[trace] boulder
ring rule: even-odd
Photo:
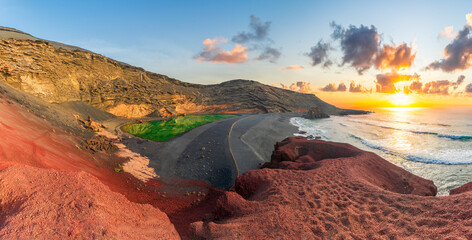
[[[303,115],[304,118],[309,119],[314,119],[329,118],[329,115],[325,113],[318,107],[313,107],[309,109],[306,114]]]

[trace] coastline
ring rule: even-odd
[[[299,113],[272,113],[268,114],[243,115],[206,124],[193,129],[166,142],[158,142],[140,138],[126,133],[123,142],[129,149],[150,159],[150,167],[155,169],[162,180],[170,180],[176,177],[194,180],[201,180],[219,188],[227,188],[232,186],[237,176],[247,171],[257,169],[260,164],[270,161],[270,157],[275,143],[293,135],[298,129],[289,123],[290,117],[299,116]],[[117,125],[121,130],[121,125]]]
[[[329,119],[312,121],[304,119],[295,119],[301,130],[307,132],[296,136],[320,136],[322,140],[348,143],[363,150],[372,152],[394,164],[416,175],[433,181],[438,189],[438,196],[447,196],[452,189],[459,187],[471,181],[472,166],[470,162],[470,140],[466,139],[448,138],[442,137],[442,134],[471,135],[470,131],[465,124],[469,124],[463,118],[453,117],[454,121],[462,120],[462,125],[454,125],[454,122],[446,122],[439,118],[434,118],[438,115],[452,117],[451,113],[460,112],[452,109],[445,113],[437,109],[430,110],[426,109],[413,109],[411,115],[398,111],[393,110],[381,112],[377,112],[367,116],[354,116],[342,117],[334,116]],[[426,118],[419,114],[427,114],[432,117]],[[422,134],[426,132],[436,132],[439,134]],[[425,119],[434,119],[429,121]],[[452,130],[456,130],[455,134]]]
[[[276,236],[307,237],[335,236],[341,233],[351,233],[351,227],[360,236],[365,234],[386,235],[381,233],[384,229],[376,228],[365,233],[357,226],[368,224],[373,226],[393,221],[391,216],[398,216],[399,221],[413,221],[418,225],[416,232],[410,232],[402,226],[392,225],[391,228],[397,228],[402,237],[411,236],[430,236],[425,228],[434,227],[437,222],[440,231],[447,231],[442,224],[448,222],[434,215],[433,211],[422,208],[423,204],[434,205],[434,211],[444,211],[453,215],[457,208],[442,208],[443,204],[454,201],[465,208],[470,208],[470,192],[460,193],[454,196],[437,198],[433,197],[418,197],[397,188],[394,193],[390,193],[373,179],[366,185],[351,184],[359,180],[358,172],[370,171],[370,168],[361,167],[350,172],[351,166],[357,161],[346,160],[350,155],[335,155],[324,161],[310,163],[310,157],[316,159],[308,149],[308,155],[296,163],[289,163],[286,167],[274,169],[258,169],[258,165],[271,157],[275,145],[281,147],[280,142],[298,131],[297,127],[290,124],[290,118],[302,115],[298,113],[271,113],[273,114],[246,115],[210,123],[196,128],[168,142],[156,142],[135,137],[123,137],[122,142],[135,152],[148,154],[143,157],[151,157],[149,166],[155,169],[162,178],[144,183],[136,181],[136,185],[128,183],[129,173],[116,173],[108,169],[93,166],[89,172],[108,172],[97,184],[109,183],[113,178],[120,185],[120,189],[110,189],[125,195],[128,202],[151,205],[167,214],[168,218],[161,218],[164,223],[175,227],[180,237],[187,239],[193,235],[212,238],[222,236],[230,238],[235,236],[222,229],[232,229],[230,233],[252,227],[238,225],[237,220],[228,211],[237,214],[247,222],[278,219],[282,229],[274,229],[270,226],[262,225],[257,227]],[[406,189],[430,189],[433,185],[399,168],[394,168],[394,173],[402,173],[382,180],[387,185],[393,182],[401,182],[406,173],[408,179],[418,179],[418,183],[409,180]],[[318,213],[316,221],[307,226],[317,231],[307,229],[301,230],[296,226],[304,226],[305,222],[296,222],[302,218],[292,218],[292,212],[308,217]],[[236,192],[215,188],[200,181],[175,180],[176,173],[189,174],[191,180],[202,180],[212,184],[223,186],[231,186]],[[412,199],[416,201],[414,208],[423,213],[415,221],[409,215],[404,213]],[[322,145],[337,145],[340,150],[335,152],[346,151],[354,147],[340,143],[325,143],[318,141]],[[304,145],[292,145],[284,150],[288,156]],[[378,165],[379,170],[388,172],[392,164],[387,164],[385,160],[378,160],[384,163]],[[239,177],[235,172],[235,164],[229,153],[229,146],[234,154],[234,159],[241,172]],[[396,203],[383,203],[377,199],[402,198]],[[268,235],[252,232],[243,232],[241,236],[251,237]],[[455,223],[459,231],[470,222],[464,220]],[[388,217],[375,220],[378,213],[391,211]],[[363,218],[359,212],[362,208],[375,210],[367,212]],[[376,154],[362,152],[363,156],[370,156],[379,159]],[[347,185],[339,184],[340,176],[349,176],[343,180]],[[284,217],[280,218],[280,213],[267,206],[272,206],[284,213]],[[81,151],[70,144],[69,148],[77,153]],[[321,162],[332,165],[329,169],[323,168]],[[352,196],[352,202],[343,200],[344,196]],[[5,170],[14,173],[19,170],[9,167]],[[347,218],[338,217],[331,214],[344,214]],[[43,174],[43,170],[35,169],[36,174]],[[167,228],[157,229],[165,234]],[[250,197],[257,201],[244,200]],[[313,193],[320,197],[313,199]],[[297,163],[306,165],[296,167]],[[351,224],[349,228],[345,228],[347,223]],[[3,104],[4,109],[10,105]],[[379,164],[373,161],[372,166]],[[357,194],[360,190],[363,194]]]

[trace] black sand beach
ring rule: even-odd
[[[272,114],[244,115],[211,123],[196,128],[167,142],[157,142],[140,138],[124,133],[128,137],[123,139],[123,143],[132,150],[150,159],[150,167],[154,168],[163,181],[177,177],[186,179],[201,180],[219,188],[227,188],[232,186],[237,176],[249,170],[257,169],[258,165],[269,160],[275,143],[293,135],[298,130],[288,122],[291,117],[300,115],[295,113],[270,113]],[[115,127],[120,126],[114,123]]]

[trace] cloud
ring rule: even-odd
[[[284,67],[280,67],[279,70],[300,70],[304,68],[303,66],[297,65],[290,65],[292,66]]]
[[[372,61],[378,51],[380,37],[376,29],[373,25],[369,27],[362,25],[358,27],[351,25],[346,29],[332,21],[330,25],[334,30],[332,34],[332,38],[340,41],[341,49],[343,53],[342,61],[342,65],[349,64],[357,70],[360,75],[372,66]]]
[[[424,85],[422,92],[426,94],[432,94],[449,95],[449,91],[451,87],[455,90],[456,89],[464,82],[465,77],[464,75],[460,75],[457,80],[458,81],[454,82],[447,80],[440,80],[429,82],[425,84]]]
[[[453,32],[453,26],[447,26],[449,27],[445,27],[445,29],[439,33],[438,38],[442,38],[440,37],[447,38],[455,38],[458,34],[457,32]]]
[[[333,22],[330,24],[333,29],[333,33],[331,35],[334,40],[339,40],[343,56],[342,57],[342,65],[348,64],[356,69],[359,75],[361,75],[367,70],[374,66],[377,69],[384,70],[388,69],[393,70],[397,70],[411,67],[416,56],[416,52],[413,51],[413,45],[408,46],[405,42],[399,45],[393,44],[385,44],[381,47],[381,38],[374,25],[369,26],[360,25],[359,27],[351,25],[347,28],[343,28],[342,26]],[[321,57],[327,58],[327,54],[321,55]],[[312,48],[312,53],[315,47],[320,46],[320,41],[317,46]]]
[[[272,63],[275,63],[281,55],[280,50],[272,47],[273,41],[268,37],[271,25],[271,22],[268,21],[264,22],[259,18],[251,14],[250,19],[249,30],[241,32],[236,35],[232,38],[232,42],[239,44],[250,44],[252,50],[256,51],[260,51],[260,54],[254,59],[259,60],[267,60]]]
[[[251,14],[250,18],[250,22],[249,26],[250,28],[249,32],[242,32],[233,37],[232,40],[233,42],[242,44],[247,43],[251,41],[259,41],[266,40],[269,30],[270,30],[271,22],[263,22],[257,17]]]
[[[448,80],[439,80],[430,82],[424,84],[423,90],[422,92],[426,94],[432,94],[449,95],[449,88],[451,84]]]
[[[350,85],[349,92],[358,93],[363,93],[370,92],[372,91],[365,88],[365,87],[360,84],[358,84],[356,85],[354,81],[351,81]]]
[[[460,75],[457,80],[455,82],[447,80],[439,80],[428,82],[424,84],[420,82],[417,80],[413,82],[408,86],[405,87],[405,92],[415,92],[421,94],[432,94],[445,95],[449,95],[452,87],[455,90],[463,83],[465,79],[465,75]]]
[[[407,92],[414,91],[414,92],[418,92],[418,93],[422,92],[422,89],[423,83],[418,80],[415,81],[413,81],[410,85],[408,89],[407,87]]]
[[[397,46],[395,44],[389,45],[383,45],[383,48],[379,50],[379,51],[376,55],[374,63],[376,68],[381,70],[390,69],[397,70],[411,67],[412,64],[416,56],[416,52],[413,52],[412,46],[408,46],[405,42]]]
[[[344,83],[340,83],[337,87],[335,83],[329,83],[329,84],[322,88],[319,89],[322,90],[320,91],[329,92],[346,91],[347,89],[346,85]]]
[[[398,91],[398,90],[395,85],[396,83],[401,82],[419,80],[420,76],[416,73],[412,75],[401,74],[395,73],[397,72],[393,72],[391,73],[381,74],[377,74],[376,79],[376,92],[385,93],[394,93]]]
[[[258,60],[264,60],[268,59],[270,62],[275,63],[278,58],[280,57],[281,53],[280,51],[274,48],[270,47],[265,47],[265,48],[261,54],[257,57],[255,58]]]
[[[468,25],[471,27],[472,27],[472,13],[468,14],[466,14],[466,18],[467,24]]]
[[[346,91],[347,89],[345,84],[344,83],[340,83],[338,86],[338,89],[336,90],[341,91]]]
[[[225,51],[219,47],[220,44],[228,41],[224,38],[215,37],[214,39],[206,39],[202,42],[205,46],[203,51],[194,58],[199,61],[206,61],[220,63],[226,63],[230,64],[237,63],[242,63],[247,61],[247,56],[248,52],[247,48],[237,43],[231,51]]]
[[[458,80],[456,82],[456,86],[454,86],[454,89],[458,89],[456,88],[463,83],[465,79],[465,76],[464,75],[460,75],[458,78]]]
[[[328,67],[332,65],[332,61],[328,59],[328,52],[333,49],[329,43],[323,43],[321,39],[315,46],[311,47],[311,51],[308,53],[306,53],[306,56],[310,57],[312,61],[311,65],[314,66],[321,64],[324,68]]]
[[[311,87],[311,83],[307,82],[299,81],[300,82],[293,83],[289,86],[282,84],[281,85],[282,88],[298,92],[305,93],[312,93],[314,92],[312,88]]]
[[[465,70],[472,66],[472,38],[470,33],[471,29],[471,26],[465,26],[458,34],[451,43],[447,45],[444,51],[445,58],[431,63],[426,69],[432,69],[437,70],[439,69],[445,72],[451,72],[459,70]]]
[[[472,93],[472,83],[471,83],[467,85],[466,84],[465,92],[468,93]]]

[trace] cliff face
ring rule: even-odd
[[[234,80],[215,85],[201,85],[185,83],[159,74],[152,73],[136,67],[131,66],[79,48],[49,41],[40,40],[29,35],[12,29],[0,28],[0,80],[15,88],[34,95],[49,102],[58,103],[73,101],[81,101],[119,116],[130,117],[143,117],[151,114],[164,117],[178,114],[207,112],[214,113],[249,113],[286,112],[304,110],[314,107],[319,107],[328,114],[342,114],[342,110],[324,102],[312,94],[304,94],[265,85],[254,81],[240,80]]]

